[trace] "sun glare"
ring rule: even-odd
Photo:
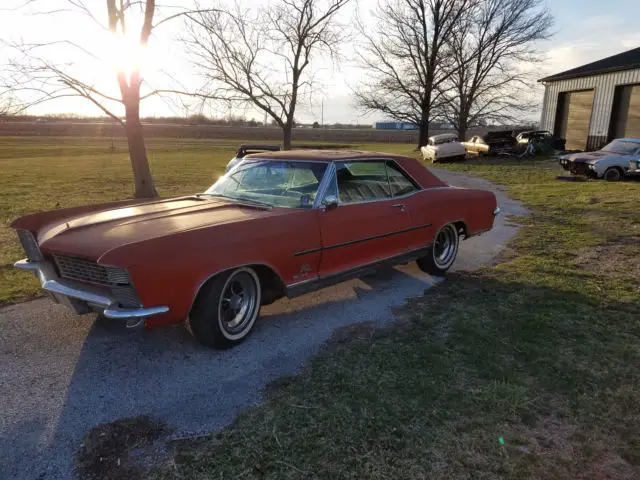
[[[110,63],[112,68],[119,72],[123,72],[129,75],[134,71],[141,70],[146,66],[145,56],[147,48],[139,44],[139,38],[132,35],[112,34],[110,37],[110,44],[109,49],[111,53],[110,58]]]

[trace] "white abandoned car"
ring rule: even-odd
[[[464,145],[459,140],[457,135],[453,133],[447,133],[445,134],[435,135],[429,138],[427,145],[421,148],[421,152],[424,160],[430,161],[434,163],[438,161],[457,160],[464,160],[466,157],[466,150]]]
[[[614,140],[598,151],[569,154],[560,157],[560,164],[566,170],[575,175],[584,175],[593,178],[603,178],[608,181],[617,181],[622,179],[626,173],[634,173],[630,169],[630,165],[640,160],[640,139],[634,138],[623,138]]]

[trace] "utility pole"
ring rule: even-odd
[[[322,98],[321,103],[321,127],[324,128],[324,108],[323,106],[324,102],[324,98]]]

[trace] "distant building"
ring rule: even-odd
[[[624,137],[633,137],[640,138],[640,47],[592,63],[544,78],[539,81],[545,85],[544,101],[540,129],[553,132],[556,136],[566,139],[566,149],[591,150],[599,148],[612,139]]]
[[[375,129],[380,130],[414,130],[418,129],[418,125],[411,123],[405,122],[385,121],[380,122],[375,122]]]

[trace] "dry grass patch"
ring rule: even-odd
[[[576,259],[576,265],[589,272],[599,275],[605,275],[629,277],[637,277],[640,270],[640,256],[636,255],[640,244],[640,237],[632,237],[622,237],[615,241],[599,245],[587,247],[580,250]]]

